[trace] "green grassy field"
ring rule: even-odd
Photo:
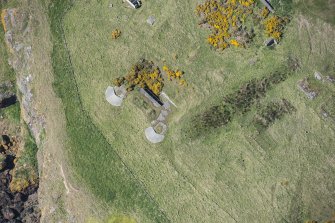
[[[305,1],[300,1],[298,5],[302,12],[311,16],[319,18],[325,21],[330,23],[335,24],[335,16],[334,12],[335,8],[335,1],[331,0],[326,1],[320,0],[309,0]]]
[[[54,44],[52,56],[53,65],[55,76],[55,84],[57,93],[62,97],[67,119],[68,134],[71,139],[69,145],[72,150],[72,156],[73,166],[83,180],[97,196],[113,204],[114,211],[121,214],[125,212],[129,214],[132,213],[142,219],[153,220],[157,222],[163,222],[167,221],[165,214],[161,211],[154,200],[143,187],[141,183],[133,174],[132,170],[127,167],[101,133],[92,122],[83,108],[81,100],[76,87],[76,82],[73,75],[73,69],[63,37],[62,19],[67,9],[71,6],[69,1],[56,1],[49,6],[49,13]],[[101,168],[105,171],[96,171]],[[106,178],[106,172],[110,173]]]
[[[207,31],[197,26],[198,19],[194,12],[196,1],[143,1],[143,8],[133,11],[116,1],[113,8],[108,8],[110,1],[78,1],[67,11],[69,4],[66,0],[54,2],[48,7],[54,46],[52,58],[55,75],[55,88],[63,102],[67,119],[67,131],[70,138],[69,147],[72,163],[79,181],[87,185],[95,195],[108,203],[113,214],[124,214],[144,222],[301,222],[306,219],[327,219],[335,208],[334,193],[335,184],[334,147],[334,123],[323,119],[320,113],[321,104],[334,94],[334,85],[327,83],[316,83],[320,90],[320,95],[313,102],[297,89],[297,81],[307,76],[312,76],[316,69],[325,75],[334,71],[326,67],[333,67],[335,45],[331,38],[334,34],[334,28],[318,20],[312,21],[305,17],[295,14],[281,43],[273,51],[258,44],[248,49],[231,48],[221,53],[211,50],[205,42]],[[138,93],[134,92],[128,96],[121,108],[113,108],[104,100],[104,91],[114,78],[122,75],[141,57],[153,60],[160,66],[164,64],[183,70],[189,85],[186,89],[169,83],[164,90],[178,104],[171,114],[166,141],[154,146],[145,140],[144,129],[150,124],[145,111],[135,104]],[[223,97],[234,92],[248,80],[266,77],[287,64],[287,57],[297,57],[301,67],[284,81],[274,86],[244,114],[235,114],[229,124],[222,128],[210,129],[195,139],[188,130],[197,115],[222,101]],[[288,99],[296,111],[286,115],[259,134],[253,122],[257,109],[282,98]],[[119,27],[123,34],[118,40],[111,40],[110,32]],[[157,18],[155,26],[149,26],[145,21],[150,14]]]

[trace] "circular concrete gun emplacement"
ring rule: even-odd
[[[167,128],[167,127],[164,123],[160,122],[158,124],[153,127],[149,127],[145,129],[145,135],[148,140],[152,143],[158,143],[163,141],[165,137],[164,133],[165,135]]]
[[[111,105],[116,106],[121,106],[122,103],[124,98],[125,98],[127,90],[122,86],[118,87],[114,87],[108,86],[105,92],[105,95],[106,99]]]

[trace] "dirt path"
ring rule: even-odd
[[[58,163],[58,164],[60,168],[60,172],[63,179],[63,182],[66,189],[66,193],[69,194],[71,191],[78,192],[80,191],[76,189],[66,180],[66,178],[63,168],[62,164]]]

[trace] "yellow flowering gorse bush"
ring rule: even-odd
[[[266,7],[261,8],[257,8],[255,0],[204,0],[206,1],[202,4],[197,5],[196,9],[196,13],[201,19],[200,25],[207,27],[211,30],[211,34],[207,38],[207,42],[212,46],[217,49],[223,50],[231,46],[240,47],[245,47],[248,42],[252,39],[253,33],[249,34],[246,30],[247,24],[256,21],[263,25],[266,35],[275,38],[278,42],[283,34],[283,30],[289,19],[273,15],[269,16],[270,12]]]
[[[159,67],[155,66],[153,62],[145,60],[141,60],[141,61],[132,66],[129,72],[125,77],[121,77],[117,78],[113,81],[115,86],[119,86],[124,85],[127,87],[127,92],[131,91],[135,89],[135,87],[145,88],[149,89],[155,94],[159,96],[164,86],[164,79],[160,70]],[[184,73],[179,70],[174,71],[170,69],[167,66],[163,66],[163,69],[170,81],[174,79],[178,80],[180,85],[186,85],[186,81],[182,77]]]
[[[196,7],[196,12],[202,19],[201,24],[208,24],[212,32],[212,34],[208,36],[207,40],[209,44],[218,49],[222,49],[223,50],[232,45],[237,47],[245,45],[243,43],[239,43],[234,34],[238,31],[238,27],[246,20],[247,16],[253,13],[252,7],[255,3],[254,0],[227,0],[223,3],[216,0],[206,0],[205,3]]]

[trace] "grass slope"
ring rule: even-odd
[[[317,83],[322,91],[317,99],[310,101],[296,87],[297,81],[312,74],[316,69],[325,75],[332,72],[327,66],[332,67],[335,49],[333,41],[334,29],[318,20],[313,22],[305,17],[294,15],[282,42],[273,50],[257,45],[248,49],[229,48],[222,54],[212,51],[204,41],[209,32],[198,27],[194,10],[196,2],[191,0],[147,1],[140,10],[132,10],[115,1],[113,8],[109,8],[109,0],[95,1],[76,1],[64,18],[64,33],[62,28],[64,2],[56,3],[49,9],[54,42],[53,64],[56,78],[55,84],[66,110],[73,164],[75,169],[96,195],[110,202],[121,210],[131,210],[138,205],[149,218],[160,216],[157,206],[166,213],[167,218],[174,222],[299,222],[309,218],[322,219],[330,214],[335,204],[331,197],[335,197],[334,134],[334,123],[320,118],[320,107],[334,92],[334,86],[327,83]],[[168,133],[165,141],[158,145],[149,144],[144,136],[144,129],[152,121],[147,117],[148,111],[137,105],[138,95],[135,91],[127,98],[121,108],[113,108],[104,100],[104,91],[115,77],[121,76],[141,57],[154,60],[159,65],[166,64],[183,70],[190,86],[184,89],[170,84],[163,90],[179,105],[171,114]],[[289,56],[298,57],[301,69],[271,89],[243,115],[236,115],[227,126],[213,130],[194,139],[185,131],[190,125],[194,117],[221,101],[224,96],[234,92],[251,79],[260,79],[268,76],[286,63]],[[286,98],[296,108],[295,112],[277,120],[265,131],[258,133],[253,121],[259,107],[263,107],[272,101]],[[153,204],[147,195],[137,196],[138,184],[131,175],[130,171],[141,181],[158,205]],[[121,28],[122,37],[113,41],[109,35],[114,28]],[[156,17],[155,26],[149,26],[145,21],[151,14]],[[69,54],[64,46],[65,33]]]
[[[20,124],[20,107],[19,103],[17,103],[15,104],[10,106],[6,108],[0,110],[0,115],[7,119],[13,123],[16,124]]]
[[[49,7],[49,14],[54,47],[53,46],[52,61],[55,77],[55,88],[62,99],[66,114],[68,135],[71,140],[69,143],[71,150],[73,165],[79,176],[97,196],[113,205],[115,212],[121,212],[136,214],[138,218],[149,219],[155,222],[168,222],[168,220],[160,210],[156,203],[145,190],[143,186],[123,162],[118,155],[97,128],[93,124],[83,108],[76,84],[72,66],[64,38],[63,23],[63,18],[65,14],[71,7],[71,2],[66,0],[52,2]],[[109,173],[107,179],[104,171]],[[103,171],[96,171],[101,168],[105,170]]]
[[[303,12],[308,15],[310,15],[323,20],[334,25],[335,25],[335,1],[331,0],[326,1],[322,0],[307,0],[305,1],[300,1],[298,5],[300,6],[302,12]]]

